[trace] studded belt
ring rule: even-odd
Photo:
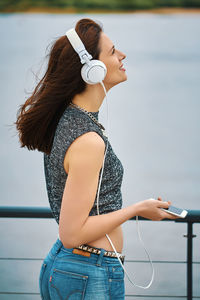
[[[89,246],[90,245],[81,245],[77,247],[74,248],[76,249],[80,249],[80,250],[95,254],[99,255],[101,252],[102,251],[98,248]],[[115,252],[113,251],[105,251],[104,256],[108,257],[112,257],[117,258],[117,256]],[[124,262],[125,256],[120,253],[118,253],[118,255],[120,259],[122,262],[123,264]]]

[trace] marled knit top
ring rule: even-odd
[[[68,106],[60,119],[56,130],[50,155],[44,154],[44,165],[46,184],[49,202],[54,217],[57,223],[59,223],[59,218],[61,205],[65,184],[68,176],[64,168],[64,158],[67,150],[74,140],[85,133],[90,132],[95,132],[100,135],[104,141],[106,147],[107,140],[98,125],[84,112],[74,107]],[[120,209],[122,205],[121,185],[123,176],[123,167],[120,161],[117,157],[108,140],[108,147],[105,160],[103,173],[99,196],[99,210],[100,214],[105,214]],[[97,211],[96,198],[94,204],[89,214],[90,216],[97,215]],[[93,116],[98,120],[98,112],[92,112]]]

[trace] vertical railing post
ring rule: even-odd
[[[193,298],[193,261],[193,237],[195,237],[195,235],[193,235],[193,224],[192,222],[188,222],[187,224],[187,228],[188,230],[187,235],[185,235],[183,236],[187,237],[187,300],[192,300]]]

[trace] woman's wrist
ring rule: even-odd
[[[142,209],[141,205],[142,207],[142,203],[140,202],[136,202],[138,203],[134,203],[132,206],[133,213],[133,217],[136,216],[140,216]]]
[[[152,198],[138,202],[134,204],[133,203],[134,208],[135,216],[140,216],[142,217],[148,210],[148,212],[151,211],[152,207],[152,203],[156,200]]]

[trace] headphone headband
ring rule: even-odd
[[[68,30],[65,35],[66,35],[70,42],[72,46],[79,56],[82,64],[88,63],[88,61],[92,59],[92,57],[87,51],[85,48],[85,47],[80,38],[76,32],[74,28]]]
[[[83,65],[81,69],[81,74],[82,78],[86,83],[90,84],[94,84],[101,83],[104,79],[106,75],[107,70],[105,65],[102,61],[98,60],[92,60],[92,56],[87,52],[83,43],[74,28],[72,28],[65,33],[74,50],[76,51],[80,58],[80,60]]]

